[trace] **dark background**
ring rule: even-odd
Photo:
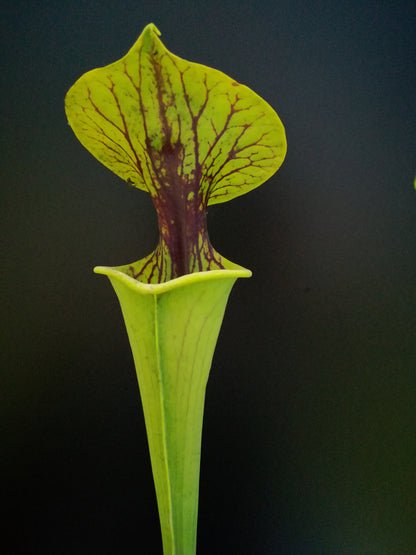
[[[0,534],[0,553],[7,555],[161,554],[161,541],[144,426],[133,362],[116,297],[107,279],[92,273],[94,265],[118,265],[138,259],[153,251],[157,238],[156,217],[148,195],[127,186],[83,149],[66,123],[63,104],[66,91],[84,71],[115,61],[126,53],[147,23],[155,22],[168,49],[184,58],[215,67],[254,89],[276,109],[287,129],[288,153],[282,169],[266,184],[250,194],[209,209],[211,241],[222,255],[254,271],[251,280],[240,280],[233,289],[215,356],[207,392],[202,456],[198,542],[198,555],[349,554],[407,554],[416,553],[416,193],[412,185],[416,169],[416,6],[414,1],[183,1],[8,1],[2,6],[1,199],[1,270],[2,332],[0,384],[0,481],[5,530]]]

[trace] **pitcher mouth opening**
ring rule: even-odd
[[[131,264],[116,267],[98,266],[94,268],[94,273],[104,275],[108,277],[122,282],[128,287],[142,294],[157,294],[164,293],[177,288],[206,281],[226,279],[248,278],[252,276],[252,271],[227,260],[223,259],[225,263],[223,269],[219,269],[196,272],[188,274],[160,283],[150,283],[133,277],[131,268],[142,261]]]

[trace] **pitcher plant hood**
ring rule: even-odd
[[[268,103],[250,89],[217,70],[182,59],[168,51],[159,38],[160,33],[154,24],[149,24],[125,56],[112,64],[87,72],[68,91],[65,102],[67,118],[77,138],[97,159],[129,184],[148,192],[151,196],[158,215],[159,244],[152,254],[137,262],[123,267],[123,271],[135,279],[147,283],[162,283],[189,273],[225,269],[231,264],[214,250],[208,236],[206,214],[208,205],[228,201],[259,186],[274,174],[282,163],[286,152],[286,141],[284,128],[278,116]]]

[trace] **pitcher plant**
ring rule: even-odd
[[[196,553],[196,542],[201,438],[206,385],[214,351],[229,294],[237,278],[250,277],[251,271],[229,261],[219,254],[210,243],[207,228],[207,206],[230,200],[259,186],[274,174],[282,163],[286,153],[285,131],[280,119],[270,105],[250,89],[217,70],[179,58],[167,50],[159,38],[160,33],[154,24],[148,24],[127,55],[112,64],[87,72],[67,92],[65,104],[68,121],[77,138],[97,159],[129,184],[150,194],[158,216],[159,240],[153,253],[135,262],[116,267],[95,267],[94,272],[108,276],[120,302],[135,363],[145,421],[160,520],[164,555],[192,555]]]

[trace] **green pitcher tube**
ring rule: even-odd
[[[140,391],[146,426],[165,554],[194,554],[196,550],[200,456],[205,392],[213,355],[229,294],[237,277],[250,277],[251,271],[236,266],[234,270],[221,270],[190,274],[162,284],[146,284],[138,281],[116,268],[96,267],[95,272],[109,277],[120,302],[134,359]]]

